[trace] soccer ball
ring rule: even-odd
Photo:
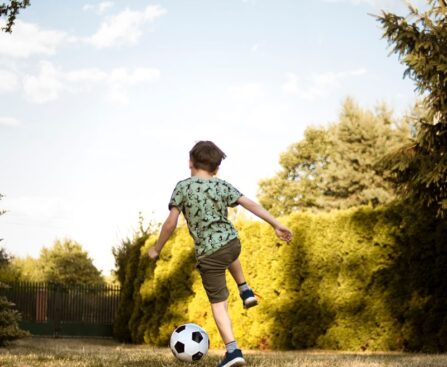
[[[193,323],[189,323],[177,327],[173,332],[170,339],[170,348],[176,358],[183,361],[190,362],[194,362],[200,360],[203,356],[207,354],[209,346],[209,337],[205,330]]]

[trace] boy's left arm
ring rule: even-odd
[[[167,218],[162,226],[159,237],[155,245],[149,248],[148,253],[149,257],[153,260],[157,259],[163,247],[170,237],[176,228],[178,220],[180,214],[180,210],[176,207],[172,207],[169,214]]]
[[[239,204],[251,212],[271,225],[275,230],[276,235],[281,239],[288,242],[292,240],[293,234],[288,228],[284,226],[264,208],[259,204],[244,196],[241,196],[237,201],[238,205]]]

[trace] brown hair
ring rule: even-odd
[[[226,158],[226,154],[211,141],[200,141],[196,143],[189,153],[193,166],[197,169],[204,169],[210,173],[214,173],[218,169],[220,165],[222,160]]]

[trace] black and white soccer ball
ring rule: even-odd
[[[183,361],[190,362],[198,361],[207,354],[209,346],[209,337],[205,330],[193,323],[189,323],[177,327],[173,332],[170,339],[170,348],[176,358]]]

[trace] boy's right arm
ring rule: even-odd
[[[277,236],[281,239],[288,242],[292,239],[292,232],[288,228],[284,226],[265,209],[257,203],[242,195],[237,201],[240,205],[268,223],[274,228]]]
[[[170,237],[176,228],[180,211],[177,207],[172,207],[169,214],[167,218],[162,226],[159,237],[155,245],[148,249],[148,253],[149,257],[153,260],[157,259],[163,247]]]

